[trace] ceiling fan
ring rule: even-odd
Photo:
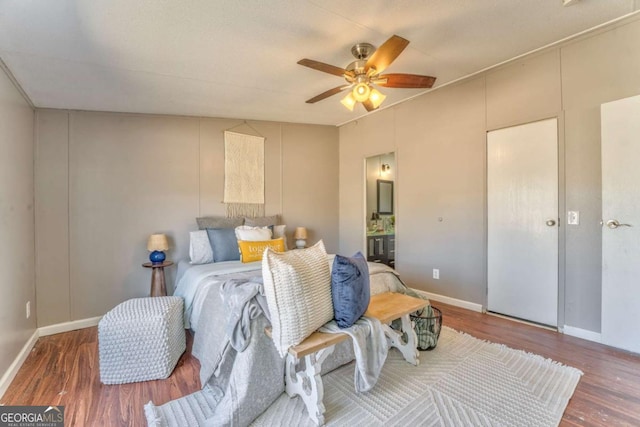
[[[315,103],[350,88],[349,92],[340,102],[352,112],[357,102],[361,102],[367,111],[373,111],[381,105],[386,96],[376,89],[376,86],[395,88],[431,88],[435,81],[435,77],[411,74],[381,74],[402,52],[408,45],[410,41],[394,34],[377,49],[369,43],[358,43],[351,48],[351,52],[356,59],[344,68],[338,67],[306,58],[298,61],[298,64],[320,71],[342,77],[346,80],[348,84],[339,86],[326,91],[306,101],[306,103]]]

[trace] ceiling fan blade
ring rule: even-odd
[[[387,74],[378,76],[373,82],[380,86],[394,88],[431,88],[435,82],[436,78],[435,77],[419,75],[398,73],[400,74]],[[376,81],[380,78],[380,82]],[[384,82],[385,78],[387,82]]]
[[[349,87],[349,86],[342,85],[337,87],[336,87],[326,91],[306,101],[306,103],[311,103],[309,104],[315,103],[322,100],[334,95]]]
[[[397,35],[393,35],[376,50],[367,61],[365,68],[368,69],[372,67],[379,73],[385,69],[399,56],[409,43],[409,41]]]
[[[346,74],[350,75],[353,74],[344,69],[339,67],[317,61],[305,58],[297,62],[299,64],[319,71],[331,74],[342,77]]]
[[[377,109],[370,100],[365,100],[367,101],[362,102],[363,105],[368,112],[370,112]]]

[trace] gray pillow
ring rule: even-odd
[[[275,225],[280,225],[280,220],[279,215],[269,216],[252,218],[244,217],[244,225],[256,227],[265,227]]]
[[[213,252],[213,261],[216,262],[240,260],[240,254],[237,239],[235,233],[235,229],[231,228],[207,228],[207,232]]]
[[[197,225],[200,230],[210,229],[225,228],[234,228],[243,225],[245,219],[240,217],[238,218],[214,217],[201,217],[196,219]]]

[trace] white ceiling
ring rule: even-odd
[[[377,46],[396,33],[412,43],[386,71],[432,75],[437,77],[436,87],[635,11],[634,0],[581,0],[566,8],[561,0],[353,0],[0,0],[0,56],[36,107],[223,117],[339,125],[366,113],[360,105],[351,113],[340,104],[340,94],[311,105],[303,101],[343,82],[341,78],[296,65],[299,59],[308,58],[343,67],[353,60],[349,49],[357,42],[367,41]],[[418,94],[421,90],[381,88],[387,96],[384,107]]]

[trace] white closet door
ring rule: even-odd
[[[602,199],[603,209],[602,248],[602,330],[601,335],[603,343],[638,353],[640,353],[640,168],[640,95],[601,105],[602,139]]]
[[[488,191],[488,310],[495,312],[548,325],[557,326],[558,298],[558,188],[557,119],[550,119],[519,126],[489,132],[487,141]]]

